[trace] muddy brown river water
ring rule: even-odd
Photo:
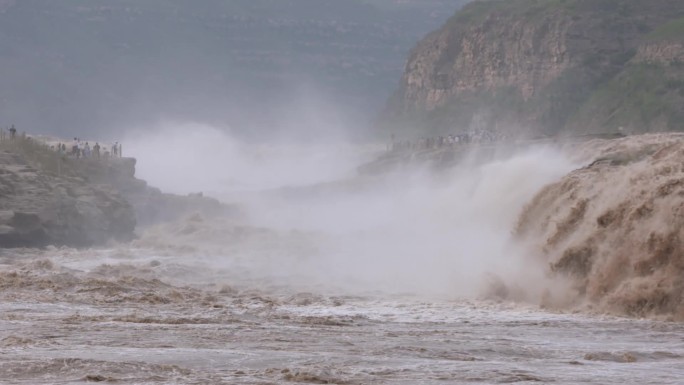
[[[456,384],[460,383],[649,384],[679,384],[684,376],[684,324],[626,319],[596,315],[551,313],[532,306],[514,303],[422,297],[374,292],[351,295],[293,291],[278,283],[206,265],[199,270],[176,257],[107,251],[78,251],[65,249],[45,252],[4,253],[0,263],[0,384],[77,384],[98,382],[124,384]],[[230,279],[232,286],[220,284]]]

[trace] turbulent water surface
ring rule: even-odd
[[[0,323],[0,370],[3,384],[62,383],[105,381],[128,384],[141,383],[338,383],[345,384],[404,383],[408,384],[540,382],[544,383],[647,384],[679,383],[684,373],[684,326],[680,324],[572,314],[552,314],[529,306],[481,301],[418,298],[414,296],[370,294],[349,296],[321,295],[310,292],[292,293],[275,285],[240,283],[234,273],[213,269],[204,272],[207,284],[173,285],[198,271],[196,266],[172,257],[145,258],[115,251],[79,252],[56,250],[51,258],[24,256],[15,258],[4,255],[0,285],[2,292]],[[238,283],[234,288],[217,283],[228,279]]]
[[[4,250],[0,256],[0,384],[70,384],[93,382],[128,384],[262,384],[289,383],[381,384],[509,383],[678,384],[684,376],[684,327],[682,323],[609,316],[587,303],[580,312],[542,308],[540,299],[568,288],[560,278],[548,275],[548,265],[527,254],[510,237],[520,214],[541,188],[584,164],[543,148],[518,155],[471,164],[435,174],[414,170],[371,180],[359,177],[350,182],[264,192],[245,200],[241,214],[231,218],[191,218],[145,230],[134,243],[93,250]]]

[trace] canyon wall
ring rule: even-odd
[[[677,80],[664,82],[665,91],[655,90],[657,98],[651,104],[666,105],[671,93],[684,92],[680,79],[679,64],[682,57],[684,3],[674,0],[657,0],[645,2],[636,0],[569,0],[547,1],[525,0],[480,0],[465,6],[439,30],[430,34],[414,48],[408,60],[400,88],[391,99],[381,120],[381,126],[393,133],[408,135],[431,135],[486,130],[503,137],[572,135],[624,131],[643,132],[684,128],[681,119],[672,118],[676,111],[646,117],[633,124],[627,124],[630,117],[618,117],[612,104],[630,103],[604,99],[625,97],[623,88],[641,81],[642,68],[666,66],[671,69],[665,77]],[[617,82],[622,88],[613,94]],[[642,92],[635,88],[631,93]]]

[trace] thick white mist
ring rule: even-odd
[[[238,226],[269,231],[252,243],[236,240],[228,236],[213,240],[188,238],[187,243],[225,242],[225,251],[202,259],[217,268],[239,270],[242,278],[288,286],[295,290],[314,290],[320,288],[350,292],[376,291],[466,297],[477,296],[493,275],[510,288],[536,291],[547,267],[522,254],[511,239],[511,232],[523,208],[543,186],[560,178],[577,166],[559,152],[550,148],[532,148],[514,155],[481,161],[468,161],[447,171],[418,170],[397,172],[379,177],[355,176],[356,166],[368,159],[369,150],[342,142],[247,145],[214,128],[194,124],[189,125],[170,125],[126,143],[129,153],[137,157],[139,176],[164,190],[179,193],[203,191],[244,207],[248,217]]]
[[[248,142],[237,139],[224,130],[198,123],[179,123],[167,122],[142,130],[130,130],[123,143],[125,155],[137,158],[136,175],[166,192],[181,194],[202,192],[217,196],[231,196],[289,186],[300,186],[334,180],[352,175],[355,167],[362,159],[368,159],[373,152],[373,146],[362,147],[348,144],[338,137],[333,140],[310,141],[303,144],[291,141],[272,141],[268,136],[259,142]]]
[[[514,156],[479,164],[470,163],[446,172],[435,173],[425,172],[397,173],[348,191],[303,199],[267,200],[252,206],[250,211],[256,224],[285,232],[294,230],[323,234],[326,241],[317,245],[320,252],[316,257],[278,266],[279,273],[291,267],[293,275],[306,272],[329,284],[356,289],[436,295],[477,296],[493,275],[515,290],[528,288],[531,295],[539,295],[528,282],[543,279],[545,268],[521,253],[511,239],[511,232],[524,205],[545,185],[563,176],[575,167],[567,159],[551,149],[534,149]]]

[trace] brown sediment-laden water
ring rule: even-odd
[[[678,205],[683,139],[673,134],[577,144],[560,149],[536,148],[517,154],[436,172],[419,169],[331,185],[242,194],[245,215],[238,218],[206,218],[199,215],[140,231],[137,241],[98,249],[3,250],[0,254],[0,384],[74,384],[98,382],[124,384],[406,384],[509,383],[678,384],[684,376],[684,326],[681,322],[680,261]],[[661,301],[651,295],[634,302],[635,294],[661,292]]]
[[[568,278],[571,285],[561,296],[547,296],[549,306],[555,302],[562,307],[593,307],[603,311],[635,317],[655,317],[684,322],[684,191],[684,137],[680,134],[655,134],[631,137],[610,141],[597,141],[584,144],[575,154],[585,157],[593,153],[593,161],[545,187],[525,207],[516,229],[518,237],[532,243],[539,258],[548,263],[555,276]]]
[[[57,250],[41,255],[3,256],[0,278],[0,371],[3,384],[72,384],[92,382],[132,384],[204,384],[329,383],[343,384],[424,383],[584,383],[607,384],[636,383],[677,383],[681,380],[684,358],[684,324],[573,313],[550,313],[527,303],[423,297],[405,294],[358,293],[351,295],[323,293],[293,291],[276,280],[269,281],[250,276],[238,266],[218,268],[208,259],[188,263],[186,258],[147,255],[131,250],[87,251]]]

